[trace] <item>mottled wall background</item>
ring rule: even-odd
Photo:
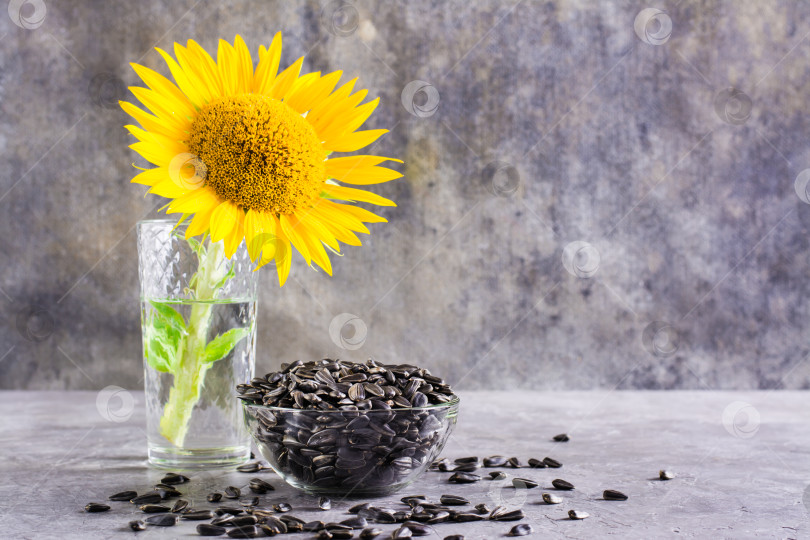
[[[356,76],[382,103],[368,125],[392,129],[373,150],[405,158],[405,177],[376,190],[400,204],[382,212],[391,223],[373,226],[371,239],[334,263],[334,278],[308,269],[299,257],[287,286],[280,290],[269,271],[262,276],[258,370],[263,373],[281,362],[329,355],[425,364],[460,388],[806,388],[810,387],[808,295],[810,126],[810,4],[795,2],[704,2],[476,1],[430,2],[120,1],[12,0],[0,19],[0,251],[4,267],[0,277],[0,387],[96,389],[113,384],[137,389],[142,373],[134,225],[165,201],[143,197],[144,187],[128,185],[135,157],[123,125],[130,121],[114,102],[132,97],[125,87],[139,82],[127,63],[133,60],[167,73],[154,48],[193,38],[213,53],[218,38],[242,34],[253,51],[284,30],[283,66],[305,53],[307,71],[344,69],[347,78]],[[348,322],[343,335],[366,326],[355,350],[328,332],[351,313],[364,323]]]

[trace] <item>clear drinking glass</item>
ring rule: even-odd
[[[144,360],[148,456],[149,463],[159,467],[178,469],[234,466],[246,461],[250,453],[250,436],[244,426],[240,401],[235,396],[235,386],[252,378],[254,373],[257,287],[257,276],[243,243],[229,261],[225,256],[223,242],[211,243],[210,237],[185,239],[185,225],[178,226],[175,219],[142,220],[138,225],[140,291]]]

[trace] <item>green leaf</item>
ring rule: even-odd
[[[154,301],[150,301],[151,306],[154,308],[153,316],[155,317],[155,322],[160,323],[173,329],[181,335],[187,335],[184,317],[181,314],[167,304]]]
[[[235,270],[233,264],[231,266],[225,276],[224,276],[214,285],[213,290],[218,291],[223,288],[228,281],[235,276]]]
[[[212,363],[228,355],[237,344],[244,338],[248,336],[250,332],[250,328],[234,328],[213,339],[206,345],[204,353],[203,363]]]
[[[145,348],[145,355],[148,365],[160,372],[172,372],[174,361],[177,356],[177,350],[179,343],[170,337],[168,327],[156,327],[152,324],[148,324],[144,330],[146,335],[144,340]]]

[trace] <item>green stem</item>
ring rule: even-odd
[[[176,447],[183,447],[193,409],[199,400],[206,373],[210,365],[203,362],[213,305],[210,301],[215,299],[216,285],[223,277],[225,270],[221,264],[224,258],[224,248],[222,242],[213,243],[209,241],[208,250],[199,250],[199,263],[195,283],[195,298],[187,325],[187,333],[180,346],[180,360],[174,372],[173,384],[160,421],[160,433]]]

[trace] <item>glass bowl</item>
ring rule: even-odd
[[[460,399],[456,398],[446,403],[414,408],[324,411],[320,410],[285,408],[243,402],[246,424],[261,453],[275,471],[290,485],[311,493],[350,496],[384,496],[395,492],[417,479],[439,455],[456,423]]]

